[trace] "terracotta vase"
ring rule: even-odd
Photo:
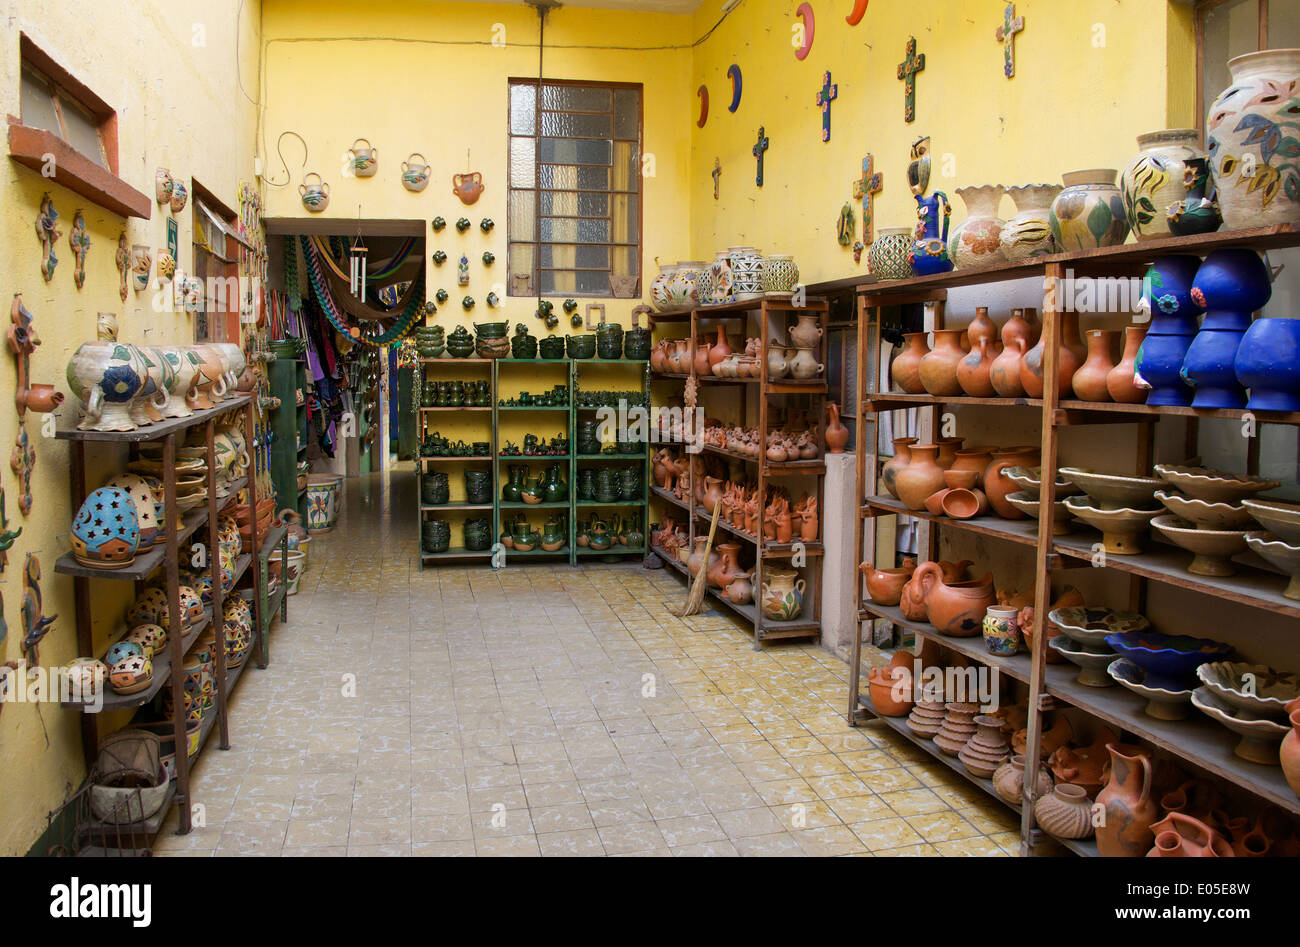
[[[1111,354],[1114,341],[1119,334],[1117,330],[1092,329],[1086,333],[1087,357],[1084,363],[1073,375],[1071,384],[1075,395],[1081,400],[1093,402],[1101,402],[1109,400],[1108,382],[1109,374],[1115,368]]]
[[[692,368],[691,339],[677,339],[675,343],[675,349],[669,357],[670,370],[678,374],[689,374]]]
[[[1057,359],[1057,378],[1059,397],[1068,398],[1071,392],[1071,382],[1074,374],[1084,361],[1085,353],[1079,334],[1078,312],[1067,311],[1060,314],[1062,340]],[[1040,337],[1039,341],[1024,357],[1021,363],[1021,382],[1027,395],[1032,398],[1042,398],[1044,391],[1043,375],[1046,340]]]
[[[931,395],[942,396],[950,396],[962,394],[962,389],[957,379],[958,367],[965,355],[960,342],[964,330],[947,329],[934,331],[935,342],[934,347],[920,360],[919,375],[923,389]]]
[[[718,589],[726,589],[737,575],[742,571],[739,562],[740,545],[736,543],[722,543],[717,546],[718,559],[710,564],[706,573],[706,580],[709,584]]]
[[[711,514],[714,509],[722,500],[724,493],[722,487],[723,479],[705,476],[704,481],[705,485],[701,505]]]
[[[992,366],[997,353],[991,340],[983,336],[974,345],[971,352],[960,361],[957,370],[957,381],[963,392],[972,397],[989,398],[997,394],[990,377]]]
[[[1135,382],[1136,360],[1147,333],[1147,326],[1130,325],[1124,330],[1125,336],[1124,350],[1121,359],[1107,375],[1106,385],[1109,396],[1114,402],[1134,404],[1143,403],[1147,400],[1147,390],[1137,386]]]
[[[990,366],[989,379],[991,385],[998,396],[1006,398],[1019,398],[1025,396],[1025,390],[1021,380],[1021,368],[1028,342],[1023,338],[1015,337],[1010,344],[1004,344],[1003,349]]]
[[[994,774],[992,780],[995,792],[1005,801],[1014,805],[1023,804],[1025,758],[1021,755],[1013,755],[1008,762],[1002,765]],[[1036,784],[1033,801],[1052,791],[1053,781],[1050,773],[1045,766],[1039,766],[1037,774]]]
[[[798,348],[815,348],[820,342],[822,335],[822,330],[820,326],[820,315],[814,312],[800,312],[794,325],[789,328],[788,335],[791,345]]]
[[[926,332],[904,334],[905,343],[903,352],[896,356],[891,365],[891,377],[901,391],[911,394],[923,394],[926,390],[921,381],[920,370],[921,361],[929,352]]]
[[[938,444],[913,444],[910,448],[910,462],[897,473],[895,479],[896,494],[900,500],[908,509],[918,511],[925,509],[925,500],[944,486],[943,468],[937,463]]]
[[[966,338],[968,342],[967,351],[973,350],[981,339],[987,338],[992,343],[999,340],[999,329],[989,315],[987,307],[977,307],[975,316],[966,329]]]
[[[828,420],[825,431],[825,442],[830,453],[836,454],[843,453],[849,437],[849,431],[840,421],[840,414],[839,407],[836,403],[832,402],[827,405]]]
[[[962,449],[956,451],[954,461],[947,469],[950,474],[957,472],[971,472],[977,474],[976,484],[982,484],[988,466],[992,459],[992,450],[982,447]]]
[[[903,589],[915,572],[915,564],[905,568],[880,569],[869,563],[861,563],[859,569],[865,578],[867,592],[873,603],[885,606],[896,606],[900,604]]]
[[[1283,772],[1286,780],[1293,792],[1300,796],[1300,701],[1295,701],[1287,706],[1291,711],[1289,719],[1293,729],[1283,739],[1280,751],[1280,759]]]
[[[1003,732],[1003,719],[982,714],[973,718],[977,731],[958,754],[959,759],[971,773],[981,778],[990,779],[996,772],[1010,757],[1010,746]]]
[[[893,440],[894,456],[881,467],[881,478],[887,491],[894,497],[898,498],[896,483],[897,474],[911,462],[911,446],[918,442],[918,438],[910,437]]]
[[[1151,827],[1154,834],[1154,845],[1148,853],[1148,857],[1234,857],[1235,854],[1229,841],[1208,825],[1200,820],[1182,813],[1174,812]]]
[[[1159,809],[1152,795],[1153,770],[1149,755],[1145,752],[1130,756],[1122,753],[1118,747],[1112,745],[1107,748],[1111,759],[1110,781],[1098,795],[1096,802],[1105,811],[1105,821],[1097,830],[1098,853],[1105,857],[1143,857],[1151,848],[1155,838],[1151,828],[1159,817]]]
[[[937,440],[938,450],[936,461],[942,469],[948,470],[955,462],[958,452],[964,444],[964,437],[945,437]]]
[[[695,541],[695,549],[691,551],[687,559],[688,570],[692,577],[697,576],[702,568],[706,571],[706,582],[708,568],[716,561],[717,551],[710,551],[707,561],[705,557],[705,549],[709,539],[705,537],[697,537]]]
[[[697,340],[693,365],[694,371],[697,376],[710,376],[712,373],[712,367],[709,356],[711,348],[707,341]]]
[[[732,354],[732,350],[728,343],[725,331],[725,326],[719,325],[717,332],[717,340],[709,350],[708,359],[711,366],[715,366]]]
[[[1090,837],[1093,833],[1091,801],[1081,787],[1069,783],[1056,785],[1051,793],[1040,798],[1035,804],[1035,816],[1039,826],[1048,833],[1059,838],[1081,839]]]
[[[753,598],[752,573],[737,573],[733,575],[731,583],[725,588],[724,596],[735,605],[746,605],[751,603]]]
[[[986,471],[984,481],[984,490],[995,512],[1006,519],[1020,519],[1026,517],[1023,513],[1007,502],[1006,498],[1010,493],[1018,492],[1020,488],[1003,474],[1006,469],[1017,466],[1033,467],[1039,465],[1039,448],[1025,446],[995,451],[991,462]]]
[[[982,634],[983,620],[989,607],[997,604],[992,573],[973,581],[946,583],[939,564],[931,562],[918,567],[914,581],[918,582],[923,593],[929,620],[940,633],[958,637],[973,637]]]
[[[911,710],[914,702],[909,698],[912,691],[910,672],[904,669],[890,667],[882,669],[876,668],[870,670],[868,676],[869,689],[873,708],[878,715],[888,717],[905,717]]]

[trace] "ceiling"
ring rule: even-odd
[[[677,14],[693,14],[704,0],[561,0],[562,6],[597,8]],[[461,0],[461,2],[482,2],[499,3],[503,0]],[[504,2],[523,5],[524,0],[504,0]],[[718,6],[721,7],[721,0],[718,0]]]

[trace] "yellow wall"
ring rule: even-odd
[[[5,4],[6,39],[0,48],[0,112],[19,116],[20,30],[119,112],[120,177],[153,199],[155,168],[165,166],[188,185],[196,178],[230,207],[238,207],[238,182],[251,179],[255,110],[237,87],[236,65],[249,96],[257,98],[257,0],[246,2],[236,23],[237,0],[103,0],[82,4],[43,0],[14,0]],[[152,312],[149,295],[130,293],[125,304],[120,301],[114,254],[123,228],[130,244],[166,247],[166,213],[154,205],[152,219],[127,221],[11,162],[0,180],[0,246],[4,246],[4,298],[6,323],[11,293],[21,292],[43,343],[32,360],[34,381],[56,384],[68,396],[60,411],[59,426],[74,425],[78,410],[65,378],[66,363],[81,342],[95,337],[96,312],[110,311],[118,315],[120,339],[166,345],[194,341],[190,317]],[[16,417],[7,398],[0,409],[0,453],[11,528],[24,527],[0,582],[10,634],[0,647],[0,660],[19,660],[21,576],[25,552],[38,553],[43,568],[44,613],[60,616],[39,650],[43,666],[65,664],[77,655],[72,580],[54,574],[54,561],[69,548],[68,446],[65,442],[40,437],[41,416],[29,414],[26,427],[37,451],[33,514],[25,518],[17,511],[17,484],[6,462],[16,431]],[[77,715],[50,705],[14,704],[0,712],[0,855],[23,854],[45,827],[46,813],[59,804],[84,776]],[[43,192],[50,191],[59,216],[58,265],[51,283],[43,280],[34,225]],[[130,592],[119,583],[99,582],[91,588],[97,600],[97,649],[101,652],[118,625]],[[76,290],[68,236],[76,209],[83,208],[91,242],[84,288]],[[189,268],[193,201],[178,217],[182,267]],[[92,447],[89,452],[101,479],[117,472],[120,458],[110,449]],[[0,391],[11,392],[16,379],[11,358],[0,359]]]

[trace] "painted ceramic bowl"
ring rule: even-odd
[[[1163,688],[1148,686],[1148,672],[1127,658],[1117,658],[1108,666],[1109,676],[1129,690],[1144,698],[1147,702],[1144,713],[1156,719],[1172,721],[1186,719],[1188,710],[1193,690],[1189,688],[1178,690],[1167,690]]]
[[[1261,531],[1246,533],[1247,548],[1290,577],[1291,581],[1282,594],[1288,599],[1300,601],[1300,546],[1285,543],[1270,533]]]
[[[1082,498],[1068,497],[1064,501],[1070,514],[1102,532],[1105,551],[1112,554],[1133,555],[1141,552],[1141,538],[1147,531],[1152,520],[1163,513],[1161,509],[1145,510],[1124,508],[1102,509],[1091,506]]]
[[[1152,527],[1172,543],[1192,553],[1194,557],[1187,567],[1188,572],[1197,575],[1226,577],[1234,575],[1237,570],[1230,558],[1246,550],[1245,531],[1200,529],[1190,522],[1167,513],[1152,520]]]
[[[1262,499],[1242,500],[1242,505],[1253,519],[1283,542],[1293,545],[1300,545],[1300,504],[1294,504]]]
[[[133,563],[139,544],[140,532],[134,501],[127,491],[118,487],[108,486],[93,491],[82,505],[72,525],[71,543],[74,556],[83,565],[101,568],[122,568]]]
[[[1105,639],[1115,652],[1137,664],[1147,672],[1146,686],[1172,691],[1183,690],[1194,681],[1196,670],[1201,664],[1224,660],[1233,652],[1233,646],[1207,639],[1145,631],[1111,634]]]
[[[1155,498],[1160,502],[1175,516],[1195,524],[1198,528],[1217,530],[1233,530],[1244,529],[1250,526],[1252,518],[1248,510],[1242,505],[1208,501],[1187,497],[1177,493],[1162,490],[1155,493]]]
[[[1238,716],[1243,719],[1272,719],[1283,721],[1288,717],[1287,705],[1300,697],[1300,677],[1293,673],[1279,672],[1265,665],[1228,662],[1202,664],[1197,670],[1197,677],[1215,695],[1235,708]]]
[[[1276,766],[1280,765],[1280,743],[1293,728],[1271,720],[1251,719],[1243,718],[1237,708],[1217,695],[1207,685],[1194,690],[1191,700],[1192,705],[1242,738],[1234,750],[1237,756],[1258,764]]]
[[[1048,616],[1049,621],[1055,624],[1061,632],[1086,650],[1113,656],[1114,652],[1105,639],[1112,634],[1143,631],[1150,627],[1149,621],[1142,615],[1097,607],[1069,606],[1052,610]]]
[[[121,641],[128,642],[133,642],[141,646],[147,655],[151,657],[159,653],[167,642],[167,632],[160,626],[151,622],[134,626]]]
[[[1155,474],[1191,497],[1212,502],[1239,503],[1257,493],[1276,488],[1281,484],[1276,480],[1204,468],[1158,464],[1154,468]]]
[[[1040,497],[1042,484],[1041,467],[1031,467],[1017,466],[1003,470],[1003,475],[1017,485],[1021,490],[1035,499]],[[1055,485],[1055,495],[1058,501],[1066,496],[1077,495],[1085,491],[1058,473]]]
[[[1082,685],[1099,688],[1113,686],[1113,682],[1105,669],[1115,660],[1115,653],[1099,654],[1074,645],[1072,641],[1063,635],[1048,640],[1048,646],[1068,661],[1081,669],[1076,681]]]
[[[1021,512],[1032,518],[1038,518],[1040,514],[1040,498],[1027,491],[1019,491],[1005,496],[1006,501]],[[1070,520],[1071,514],[1063,499],[1057,499],[1053,505],[1052,535],[1065,535],[1071,532]]]
[[[1094,507],[1105,510],[1150,506],[1155,492],[1163,486],[1162,481],[1154,478],[1132,477],[1099,473],[1078,467],[1062,467],[1059,473],[1088,495]]]
[[[118,694],[133,694],[148,688],[152,681],[153,669],[151,660],[142,653],[128,655],[110,666],[109,677],[109,687]]]

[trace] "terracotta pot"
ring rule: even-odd
[[[1081,839],[1090,837],[1093,833],[1091,802],[1082,787],[1071,784],[1057,784],[1051,793],[1040,798],[1035,804],[1035,816],[1040,827],[1053,836],[1070,839]]]
[[[1003,719],[982,714],[973,718],[977,731],[958,754],[959,759],[971,773],[981,778],[990,779],[1011,755],[1009,743],[1003,733]]]
[[[947,329],[934,331],[935,341],[934,347],[920,360],[919,375],[923,389],[931,395],[942,396],[952,396],[962,394],[962,389],[957,379],[958,367],[965,355],[960,343],[963,330]]]
[[[1018,491],[1019,487],[1002,473],[1010,467],[1021,466],[1033,467],[1039,465],[1039,448],[1025,446],[995,451],[991,463],[985,472],[984,489],[990,503],[999,516],[1008,519],[1020,519],[1026,516],[1005,500],[1008,495]]]
[[[1147,333],[1147,326],[1126,326],[1124,349],[1121,359],[1107,375],[1106,386],[1110,398],[1115,402],[1136,404],[1145,403],[1148,391],[1135,385],[1136,360]]]
[[[701,569],[705,569],[707,581],[707,571],[717,560],[718,555],[717,551],[710,551],[707,562],[704,553],[708,541],[707,537],[697,537],[695,541],[695,548],[690,554],[687,560],[688,570],[693,577],[698,575]]]
[[[950,489],[971,490],[982,484],[982,472],[971,470],[960,470],[950,467],[944,470],[945,485]]]
[[[689,374],[692,368],[691,339],[677,339],[668,360],[670,371],[679,374]]]
[[[693,362],[694,373],[698,376],[708,376],[712,375],[712,368],[709,357],[710,349],[710,343],[702,340],[697,340]]]
[[[1115,338],[1120,334],[1115,330],[1091,329],[1086,334],[1087,358],[1074,374],[1071,382],[1074,393],[1081,400],[1093,402],[1109,401],[1108,378],[1114,367],[1111,354]]]
[[[913,444],[910,448],[910,462],[896,474],[895,485],[897,496],[908,509],[918,511],[924,509],[926,499],[944,486],[943,469],[937,462],[939,446],[935,444]]]
[[[943,513],[954,519],[964,520],[973,518],[987,513],[989,508],[988,498],[983,491],[959,488],[947,490],[941,502],[941,506]]]
[[[666,371],[667,354],[666,349],[668,344],[668,340],[661,340],[652,350],[650,357],[651,368],[653,372],[662,373]]]
[[[999,336],[999,329],[989,316],[987,307],[977,307],[974,319],[968,326],[966,332],[966,338],[969,344],[966,350],[970,351],[978,347],[979,340],[987,338],[990,343],[998,342]]]
[[[891,667],[882,669],[870,669],[868,676],[869,689],[873,708],[878,715],[888,717],[903,717],[908,715],[913,705],[910,695],[912,691],[910,672],[904,669]],[[908,695],[907,699],[899,699],[896,695],[897,689],[901,689],[903,694]]]
[[[1067,399],[1071,392],[1071,380],[1083,363],[1086,354],[1079,335],[1078,312],[1066,311],[1060,314],[1062,343],[1057,356],[1057,380],[1059,396]],[[1038,343],[1022,358],[1020,379],[1026,394],[1032,398],[1042,398],[1044,391],[1043,373],[1046,339],[1040,338]]]
[[[874,603],[886,606],[896,606],[900,603],[903,589],[914,573],[916,568],[915,564],[905,568],[879,569],[869,563],[861,563],[859,569],[865,577],[866,588],[869,596]]]
[[[926,499],[924,505],[925,510],[933,516],[939,516],[943,515],[942,502],[949,490],[946,486],[937,491]]]
[[[717,546],[718,558],[709,565],[706,574],[706,581],[715,588],[724,589],[730,585],[735,577],[742,572],[739,562],[740,545],[736,543],[724,543]]]
[[[991,573],[978,580],[962,582],[945,583],[940,565],[930,562],[918,567],[915,578],[923,592],[928,618],[940,633],[958,637],[973,637],[981,634],[983,621],[988,608],[998,603]]]
[[[1300,701],[1295,701],[1287,706],[1291,711],[1289,719],[1293,730],[1285,736],[1282,742],[1280,753],[1280,760],[1285,778],[1293,792],[1300,796]]]
[[[839,405],[831,401],[827,406],[828,420],[825,431],[825,442],[830,453],[843,453],[849,437],[849,431],[840,421]]]
[[[1273,850],[1273,841],[1264,829],[1262,816],[1250,829],[1242,825],[1238,832],[1231,834],[1233,852],[1236,857],[1268,857]],[[1237,827],[1244,823],[1249,824],[1247,819],[1236,820]]]
[[[964,444],[964,438],[958,437],[941,438],[936,442],[939,449],[935,460],[943,469],[947,470],[955,463],[958,452]]]
[[[891,365],[891,378],[901,391],[912,394],[922,394],[927,391],[921,381],[920,368],[922,360],[929,352],[925,332],[919,333],[908,333],[904,335],[905,342],[903,352],[896,356]]]
[[[991,340],[987,338],[980,338],[974,345],[970,354],[963,358],[957,368],[957,381],[961,389],[969,396],[983,398],[994,397],[997,393],[990,379],[991,368],[997,353]]]
[[[715,366],[732,354],[732,350],[728,343],[725,331],[725,326],[719,325],[717,332],[717,340],[708,351],[708,359],[710,366]]]
[[[982,482],[988,466],[992,459],[992,451],[988,448],[979,447],[973,448],[960,449],[956,451],[954,462],[947,468],[949,472],[977,472],[977,483]]]
[[[1105,812],[1105,823],[1097,828],[1097,842],[1099,854],[1105,857],[1142,857],[1151,849],[1154,841],[1152,826],[1159,817],[1159,809],[1152,795],[1152,764],[1148,753],[1144,752],[1132,756],[1122,753],[1119,747],[1110,744],[1111,771],[1109,783],[1098,795],[1096,802]]]
[[[1234,852],[1229,841],[1204,822],[1176,811],[1151,827],[1154,834],[1154,845],[1148,853],[1148,857],[1234,857]]]
[[[752,580],[752,573],[735,573],[730,584],[726,588],[724,594],[727,599],[738,605],[746,605],[752,602],[753,597]]]
[[[1025,758],[1020,755],[1014,755],[994,773],[992,780],[995,791],[1002,799],[1014,805],[1023,804]],[[1037,773],[1036,790],[1033,795],[1034,801],[1051,792],[1053,787],[1052,776],[1045,766],[1040,766]]]
[[[1108,727],[1102,727],[1093,743],[1083,747],[1060,746],[1049,758],[1049,764],[1058,783],[1072,783],[1085,790],[1090,798],[1094,797],[1102,790],[1110,763],[1108,747],[1113,744],[1119,745],[1119,735]],[[1134,756],[1141,750],[1120,745],[1121,751]]]
[[[995,358],[990,366],[989,379],[991,385],[998,396],[1008,398],[1025,397],[1025,391],[1021,378],[1021,371],[1024,355],[1027,350],[1028,342],[1022,338],[1014,338],[1009,344],[1005,344],[1001,353]]]
[[[898,473],[910,463],[911,459],[910,447],[918,442],[918,438],[910,437],[893,440],[894,456],[881,467],[881,478],[887,491],[894,497],[898,498],[896,480]]]
[[[701,504],[710,514],[721,501],[724,495],[722,487],[723,479],[705,476],[704,481],[705,486],[701,500]]]

